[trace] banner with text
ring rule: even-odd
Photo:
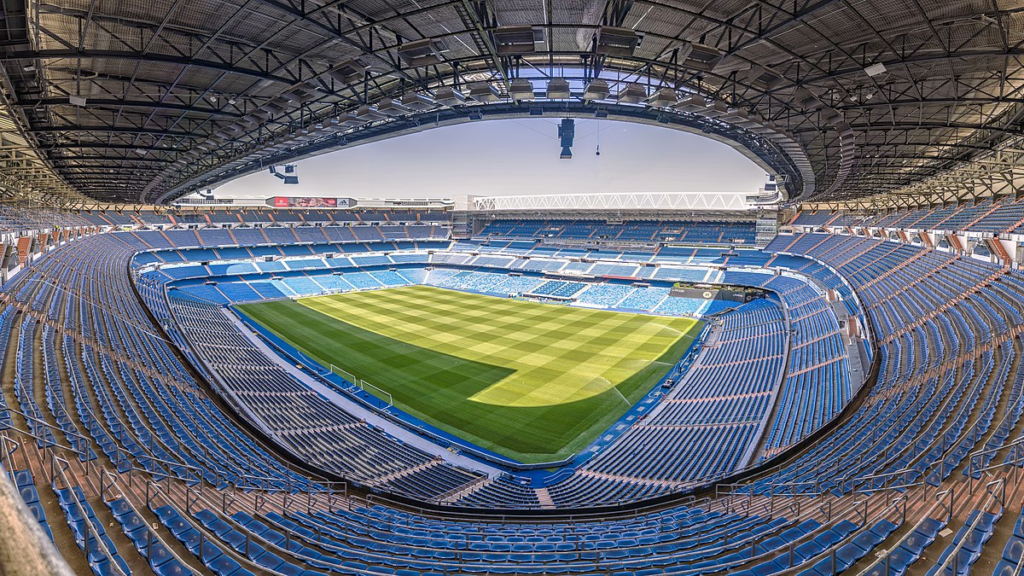
[[[350,198],[307,197],[275,197],[267,201],[267,204],[279,208],[353,208],[356,204],[355,200]]]

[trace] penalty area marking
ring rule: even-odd
[[[628,406],[632,407],[632,405],[621,392],[622,391],[619,391],[617,387],[613,387],[613,388],[620,397],[627,405]]]

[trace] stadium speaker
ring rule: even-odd
[[[558,130],[558,136],[560,140],[561,148],[560,159],[572,159],[572,153],[571,149],[574,141],[575,129],[573,119],[563,119],[560,124]]]

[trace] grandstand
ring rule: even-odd
[[[11,341],[15,386],[4,407],[9,434],[30,434],[34,442],[19,442],[5,463],[53,540],[70,529],[91,552],[93,571],[107,573],[140,561],[154,569],[293,573],[297,570],[372,573],[375,566],[422,573],[434,570],[495,572],[604,571],[785,570],[791,565],[863,564],[887,546],[908,565],[928,539],[959,555],[958,542],[937,535],[950,524],[991,533],[999,522],[993,497],[938,514],[939,499],[910,516],[886,503],[890,493],[920,492],[961,478],[978,482],[1000,467],[1021,463],[1016,451],[1022,385],[1017,334],[1024,321],[1015,305],[1024,287],[1014,272],[963,257],[877,239],[816,233],[778,236],[763,252],[663,241],[651,252],[553,247],[498,237],[455,239],[443,220],[428,231],[404,224],[397,240],[348,233],[379,216],[361,214],[312,225],[289,222],[253,229],[244,221],[226,226],[210,211],[207,227],[185,229],[167,222],[117,226],[47,250],[5,285],[3,329]],[[386,371],[356,375],[355,351],[339,355],[338,366],[237,311],[234,305],[362,292],[390,294],[394,287],[421,285],[485,297],[523,297],[526,312],[555,306],[705,319],[698,341],[670,365],[657,386],[637,389],[576,452],[534,465],[481,443],[484,427],[470,433],[425,417],[414,399],[397,402]],[[835,512],[737,513],[737,500],[836,499]],[[488,537],[488,510],[577,514],[582,507],[606,515],[555,525],[540,517],[500,521],[499,537]],[[89,492],[97,472],[148,475],[162,488],[145,498],[127,482],[116,482],[117,498]],[[732,285],[758,288],[764,296],[744,303],[673,295],[678,282],[719,290]],[[59,452],[65,469],[49,496],[34,479]],[[878,508],[867,517],[859,510],[867,488]],[[190,496],[172,488],[208,486],[209,495]],[[417,525],[430,526],[440,537],[416,539]],[[719,498],[694,499],[712,485]],[[165,559],[149,555],[147,546],[159,546]],[[616,517],[622,507],[634,510],[630,519]],[[234,494],[227,507],[213,495]]]
[[[104,218],[111,223],[73,240],[41,244],[4,286],[2,325],[13,384],[3,403],[5,468],[42,531],[85,552],[67,559],[97,573],[152,571],[381,573],[614,571],[667,573],[866,569],[880,557],[909,566],[930,554],[972,566],[1014,542],[992,534],[1015,521],[991,486],[1012,489],[1009,473],[1022,463],[1020,419],[1024,375],[1018,359],[1024,280],[1013,270],[958,254],[864,236],[812,232],[778,236],[763,250],[720,246],[702,221],[656,220],[667,231],[650,251],[631,251],[614,244],[567,248],[492,234],[454,239],[451,221],[392,225],[391,234],[355,232],[389,217],[364,211],[307,224],[271,211],[239,216],[235,225],[213,210],[189,215],[207,226],[179,225],[173,210],[162,218],[142,211]],[[671,357],[655,383],[629,389],[611,405],[598,393],[584,413],[613,408],[574,449],[537,461],[498,451],[484,419],[472,429],[446,416],[425,416],[426,405],[400,393],[394,374],[358,368],[366,343],[325,360],[292,332],[285,338],[278,325],[255,320],[235,306],[282,299],[298,304],[334,294],[392,294],[395,288],[421,286],[479,298],[519,298],[523,313],[549,323],[557,309],[603,310],[611,321],[626,312],[705,320],[696,342]],[[422,345],[447,333],[414,295],[405,314],[414,315]],[[741,303],[723,300],[728,287],[749,287],[762,296]],[[469,326],[500,342],[494,320],[480,314]],[[933,496],[943,486],[964,491],[960,504]],[[676,293],[679,285],[705,287],[702,299]],[[984,497],[969,497],[974,483],[989,485]],[[833,509],[792,507],[828,499]],[[127,478],[150,477],[148,492]],[[602,236],[629,224],[605,223]],[[443,374],[423,385],[445,387]],[[428,305],[450,310],[447,298]],[[913,494],[914,512],[900,504]],[[592,332],[607,345],[610,332]],[[772,503],[764,513],[750,502]]]
[[[1022,195],[1021,7],[1006,1],[715,2],[675,1],[428,2],[304,1],[32,4],[11,0],[3,13],[0,188],[0,574],[445,576],[514,574],[815,576],[1024,574],[1024,199]],[[445,127],[525,119],[558,121],[563,158],[586,123],[634,122],[728,145],[769,175],[762,189],[730,192],[608,192],[588,185],[539,195],[536,175],[494,169],[492,179],[521,180],[517,194],[495,195],[495,180],[465,178],[457,158],[423,175],[477,194],[440,199],[415,186],[393,199],[339,167],[336,188],[365,196],[223,196],[212,190],[226,182],[328,152]],[[670,181],[687,187],[691,157],[678,156]],[[478,147],[506,151],[498,137]],[[407,169],[398,158],[380,171]]]

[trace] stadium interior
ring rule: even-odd
[[[0,473],[0,574],[485,576],[496,574],[827,576],[1024,574],[1024,192],[1024,3],[1018,0],[152,0],[6,0],[0,10]],[[487,181],[471,183],[476,193],[448,198],[388,198],[370,191],[297,196],[302,159],[447,126],[527,118],[549,119],[552,156],[571,163],[578,121],[634,122],[725,143],[767,174],[763,187],[734,193],[567,190],[550,194],[490,195]],[[286,196],[218,196],[217,186],[268,170]],[[456,162],[422,178],[454,178]]]

